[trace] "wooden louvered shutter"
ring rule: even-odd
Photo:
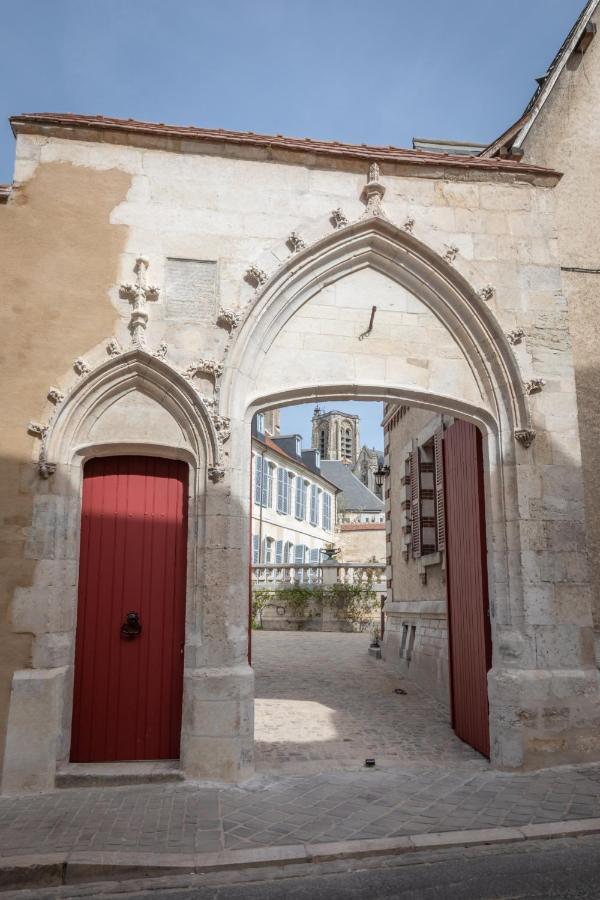
[[[436,550],[441,551],[445,550],[446,540],[445,504],[444,485],[443,456],[443,430],[441,428],[434,433],[434,481],[435,503],[436,539]]]
[[[420,485],[420,453],[417,447],[410,453],[410,475],[411,497],[411,531],[412,553],[413,557],[417,558],[421,556],[422,546],[421,494]]]

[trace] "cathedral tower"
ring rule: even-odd
[[[360,450],[359,416],[339,411],[322,412],[318,405],[314,411],[312,421],[312,447],[320,451],[321,459],[328,460],[339,460],[352,465],[356,464]]]

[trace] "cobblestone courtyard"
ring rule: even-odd
[[[478,772],[488,767],[487,761],[455,736],[450,726],[448,710],[409,680],[401,678],[382,662],[368,656],[369,635],[363,634],[311,633],[258,631],[253,633],[253,664],[256,675],[255,740],[257,771],[302,772],[328,771],[363,764],[366,757],[374,757],[380,765],[397,763],[442,766],[471,764]],[[406,695],[395,694],[397,687],[406,689]]]
[[[184,854],[346,840],[361,840],[434,832],[554,822],[597,817],[600,809],[600,766],[564,767],[523,774],[500,773],[452,734],[445,709],[367,654],[367,635],[271,633],[255,633],[254,655],[257,677],[257,776],[239,787],[187,783],[60,789],[44,795],[0,798],[0,857],[67,852],[147,852],[155,854]],[[367,754],[378,761],[374,770],[363,767]],[[393,688],[403,685],[407,695],[396,695]]]

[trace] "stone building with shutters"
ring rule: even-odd
[[[4,793],[51,790],[72,760],[147,759],[146,731],[130,735],[135,691],[95,695],[94,661],[114,658],[127,666],[143,659],[176,675],[180,708],[154,698],[143,714],[162,720],[186,778],[239,781],[253,773],[253,671],[248,662],[251,422],[255,414],[295,403],[374,400],[442,419],[444,455],[457,473],[462,451],[481,467],[482,478],[470,484],[481,556],[470,583],[479,585],[475,612],[481,651],[476,677],[463,665],[455,721],[476,705],[492,766],[517,769],[600,760],[600,687],[595,653],[600,595],[588,572],[587,535],[597,563],[594,435],[599,363],[594,339],[597,219],[596,156],[600,58],[595,30],[598,3],[590,2],[580,17],[516,132],[476,155],[342,144],[67,114],[24,114],[11,120],[16,139],[14,181],[0,196],[0,282],[4,344],[1,476],[0,761]],[[446,479],[446,520],[461,513],[461,487],[477,468],[469,464],[461,478]],[[118,541],[87,543],[81,537],[107,517],[124,527]],[[81,713],[92,697],[98,724],[110,723],[116,742],[107,748]],[[422,573],[410,567],[442,622],[433,565]],[[85,585],[93,559],[107,578],[103,603]],[[168,550],[176,559],[170,582],[148,577]],[[392,582],[406,546],[392,518]],[[93,641],[81,653],[78,628],[97,614]],[[157,625],[162,609],[178,624],[167,641]],[[411,435],[397,434],[401,450],[427,426],[420,419]],[[464,632],[459,661],[472,659],[469,632]],[[119,503],[127,494],[140,514],[128,518]],[[167,520],[176,541],[158,539]],[[111,573],[127,575],[126,595]],[[428,678],[436,685],[435,664],[427,661]],[[447,573],[461,575],[465,556]],[[421,546],[432,547],[429,523]],[[157,552],[141,554],[146,539]],[[136,612],[141,632],[127,618]]]

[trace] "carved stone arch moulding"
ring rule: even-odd
[[[515,433],[531,429],[530,411],[522,373],[508,339],[490,306],[448,260],[410,233],[381,216],[369,216],[334,231],[293,255],[262,283],[257,283],[257,289],[231,344],[221,381],[221,411],[226,415],[241,415],[239,378],[250,378],[280,330],[304,304],[326,286],[358,270],[370,267],[400,284],[425,304],[446,327],[457,343],[476,376],[482,393],[503,435],[509,436],[513,448]]]
[[[219,431],[215,426],[213,414],[208,410],[202,399],[186,379],[161,359],[138,348],[134,348],[109,359],[80,379],[57,407],[43,434],[39,458],[39,471],[43,478],[52,474],[57,464],[69,464],[80,446],[86,443],[86,432],[93,421],[120,398],[134,391],[152,399],[171,416],[181,431],[187,448],[199,463],[205,463],[210,478],[214,472],[223,470],[223,446],[226,430],[222,416],[219,420]],[[115,442],[120,439],[116,433]]]

